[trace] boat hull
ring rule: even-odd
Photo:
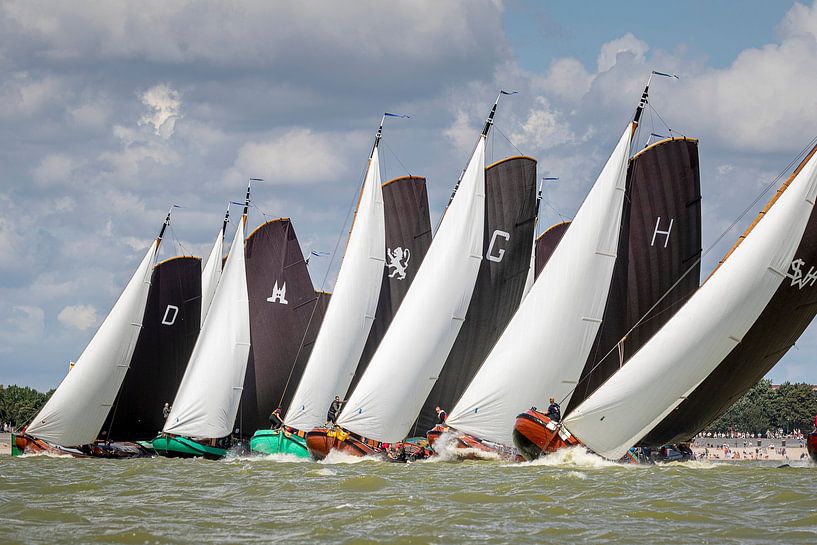
[[[309,451],[307,448],[306,433],[302,431],[292,428],[273,430],[257,430],[250,441],[250,448],[252,452],[263,454],[286,454],[306,458],[310,456]]]
[[[356,435],[336,426],[334,429],[320,428],[313,429],[306,434],[307,447],[312,457],[318,460],[324,459],[332,450],[356,457],[373,457],[392,462],[409,462],[427,458],[431,456],[433,452],[426,441],[421,438],[413,438],[393,444],[382,443]]]
[[[152,456],[153,452],[137,443],[129,442],[115,442],[97,441],[91,444],[76,448],[62,447],[24,434],[20,435],[14,434],[12,438],[12,456],[18,456],[24,454],[45,454],[83,458],[89,457],[93,458],[124,459]]]
[[[157,454],[164,457],[177,458],[190,458],[201,457],[206,459],[215,460],[223,458],[226,454],[226,449],[203,444],[188,438],[179,436],[160,435],[151,441],[153,448]]]
[[[812,461],[817,462],[817,428],[807,436],[806,441],[806,445],[808,453]]]
[[[458,457],[462,459],[478,460],[496,456],[506,460],[519,462],[525,460],[515,450],[503,445],[482,440],[472,435],[464,433],[445,425],[438,424],[432,429],[427,432],[427,440],[432,447],[437,447],[437,443],[442,435],[449,434],[454,440],[453,446],[457,449],[468,450],[468,453]]]
[[[317,460],[323,460],[333,450],[354,456],[363,457],[367,456],[384,457],[386,450],[382,445],[373,441],[359,439],[351,435],[340,427],[332,429],[322,428],[316,428],[307,432],[306,443],[310,454]]]
[[[582,445],[579,441],[563,428],[561,428],[543,413],[531,409],[517,416],[514,427],[513,434],[514,444],[528,461],[536,459],[543,454],[551,453],[563,448]]]

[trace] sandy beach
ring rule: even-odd
[[[6,432],[0,432],[0,455],[11,455],[11,434]]]

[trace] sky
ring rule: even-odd
[[[677,74],[679,79],[655,79],[642,127],[665,135],[672,131],[700,139],[704,248],[708,248],[817,133],[817,4],[779,1],[692,1],[670,5],[644,1],[587,3],[498,0],[316,2],[246,1],[45,2],[7,0],[0,2],[0,384],[22,384],[45,390],[58,384],[118,297],[172,204],[180,204],[162,249],[162,258],[180,253],[206,256],[229,200],[241,199],[248,178],[257,176],[249,228],[275,217],[291,217],[304,251],[334,249],[361,180],[376,127],[384,110],[410,114],[412,119],[387,119],[381,150],[384,180],[409,173],[427,176],[434,223],[444,205],[500,88],[520,92],[501,101],[487,155],[489,161],[520,152],[537,158],[540,175],[560,178],[545,187],[539,230],[574,214],[632,115],[651,69]],[[812,326],[769,375],[772,380],[817,382],[817,326]],[[703,259],[705,276],[755,215],[752,209]],[[316,286],[331,290],[339,259],[314,258],[309,266]]]

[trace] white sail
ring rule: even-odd
[[[366,437],[385,442],[394,442],[404,439],[435,382],[460,329],[470,302],[482,258],[485,200],[485,184],[484,163],[485,138],[481,137],[461,181],[460,186],[402,303],[373,358],[338,420],[339,425]]]
[[[78,446],[91,443],[96,440],[103,424],[114,402],[128,369],[141,327],[148,295],[153,265],[160,241],[156,239],[151,245],[142,261],[114,306],[76,363],[49,400],[28,426],[27,434],[61,446]]]
[[[169,416],[164,427],[163,432],[195,438],[214,438],[225,437],[232,432],[242,392],[250,345],[248,294],[245,270],[244,241],[244,220],[238,225],[225,267],[175,399]]]
[[[564,419],[564,426],[596,453],[616,460],[645,435],[701,383],[738,344],[766,306],[782,282],[795,277],[788,272],[812,212],[817,191],[817,157],[812,157],[779,198],[730,256],[690,299],[623,367]]]
[[[374,320],[385,266],[385,220],[378,151],[376,146],[372,154],[345,253],[332,296],[308,362],[284,421],[289,425],[298,429],[311,429],[324,423],[329,406],[336,395],[343,396],[351,382]]]
[[[200,324],[203,325],[221,276],[223,260],[222,260],[224,229],[222,228],[217,236],[211,251],[202,272],[202,287],[201,310]]]
[[[561,399],[567,397],[578,380],[603,316],[616,256],[625,189],[627,165],[633,128],[632,123],[623,133],[615,149],[565,234],[484,363],[450,414],[447,423],[454,428],[480,438],[508,445],[512,444],[512,429],[516,415],[534,405],[541,405],[551,396]]]

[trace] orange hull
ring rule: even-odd
[[[42,440],[31,437],[27,435],[15,435],[15,445],[21,454],[47,454],[78,457],[86,457],[86,454],[73,449],[65,449],[51,445]]]
[[[527,460],[533,460],[544,454],[555,452],[560,449],[580,445],[579,441],[563,428],[559,426],[544,414],[538,411],[531,409],[517,417],[514,427],[513,434],[514,443]]]
[[[318,460],[322,460],[333,450],[360,457],[371,456],[385,456],[387,450],[382,444],[354,436],[350,434],[341,428],[330,429],[324,428],[316,428],[306,433],[306,440],[307,448],[312,456]]]

